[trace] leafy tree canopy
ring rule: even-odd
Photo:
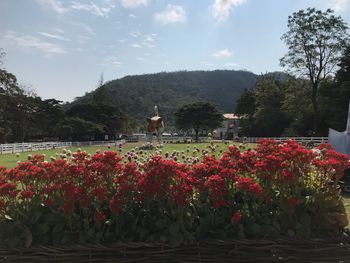
[[[312,90],[313,120],[313,127],[315,133],[317,131],[319,112],[317,98],[320,83],[336,70],[337,65],[348,40],[349,36],[347,33],[347,25],[341,17],[335,16],[333,11],[329,9],[323,12],[314,8],[309,8],[293,13],[288,19],[288,31],[282,36],[282,40],[286,43],[288,50],[287,54],[281,59],[281,65],[291,72],[300,77],[306,77],[310,82],[310,86]]]
[[[223,117],[222,113],[219,112],[214,105],[208,102],[195,102],[197,103],[186,104],[179,108],[175,113],[175,124],[177,128],[185,130],[189,130],[193,129],[196,136],[196,140],[198,140],[199,129],[212,130],[222,125]]]

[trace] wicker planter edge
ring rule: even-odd
[[[155,243],[143,243],[139,242],[131,243],[97,244],[61,246],[35,246],[28,248],[20,248],[12,249],[0,248],[0,262],[114,262],[119,262],[123,263],[130,262],[322,262],[326,263],[337,262],[350,262],[350,238],[343,238],[341,239],[312,239],[308,240],[282,239],[269,240],[265,239],[247,240],[209,240],[200,242],[195,244],[177,247],[171,247],[167,244]]]

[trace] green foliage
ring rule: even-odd
[[[320,94],[322,105],[322,116],[325,121],[325,126],[327,126],[337,130],[342,131],[346,129],[347,116],[348,112],[349,103],[350,95],[350,44],[345,51],[340,61],[339,65],[339,69],[334,80],[329,79],[323,83],[320,88]]]
[[[123,123],[129,118],[116,107],[108,104],[103,104],[104,100],[102,100],[101,103],[75,104],[67,110],[66,115],[69,116],[79,118],[83,120],[88,121],[101,126],[102,129],[96,130],[97,134],[96,133],[95,139],[104,140],[103,135],[108,134],[111,139],[115,139],[116,132],[123,133]]]
[[[196,102],[198,103],[186,104],[179,108],[174,114],[176,119],[175,124],[178,129],[187,130],[194,130],[196,136],[196,140],[198,140],[198,136],[200,129],[210,131],[216,128],[221,126],[223,119],[223,115],[217,110],[213,104],[206,102]]]
[[[159,111],[167,128],[175,125],[173,113],[180,107],[185,104],[200,101],[208,101],[217,104],[220,110],[226,112],[232,112],[234,107],[234,103],[244,89],[250,89],[254,87],[257,77],[255,74],[245,71],[217,70],[215,71],[193,71],[189,72],[185,71],[167,73],[163,72],[161,73],[130,76],[108,82],[94,91],[76,99],[72,104],[84,104],[97,103],[103,101],[108,104],[118,108],[132,118],[136,119],[139,127],[143,127],[145,122],[145,118],[155,115],[153,109],[155,104],[159,107]]]
[[[310,88],[312,92],[311,96],[313,109],[313,132],[318,132],[319,117],[319,107],[317,99],[319,89],[321,82],[325,80],[330,74],[334,72],[335,67],[338,63],[349,37],[346,24],[342,18],[335,16],[333,11],[329,9],[324,12],[311,8],[293,13],[288,19],[288,31],[282,36],[282,40],[286,43],[288,50],[287,54],[281,59],[281,65],[293,73],[308,79],[310,84]]]
[[[259,79],[254,90],[248,91],[242,94],[242,96],[238,99],[238,103],[235,112],[242,115],[241,126],[241,132],[243,135],[258,136],[280,136],[290,123],[290,119],[287,113],[283,109],[282,107],[286,97],[287,82],[276,79],[274,75],[262,75]]]
[[[258,81],[255,89],[249,91],[245,91],[237,101],[236,113],[241,114],[243,118],[240,125],[242,135],[255,136],[308,136],[313,135],[314,125],[314,115],[312,99],[312,89],[310,89],[310,81],[305,79],[298,79],[292,76],[286,79],[276,79],[276,76],[268,76],[264,75]],[[339,67],[334,79],[330,77],[323,80],[320,84],[317,96],[317,104],[319,105],[318,114],[319,118],[318,123],[318,134],[328,136],[328,127],[341,131],[345,130],[346,126],[350,94],[350,45],[344,53],[340,60]]]

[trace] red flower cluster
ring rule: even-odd
[[[97,223],[117,217],[120,213],[146,209],[152,203],[167,205],[161,209],[187,208],[195,205],[210,204],[212,209],[219,209],[223,207],[232,211],[241,211],[245,215],[243,208],[253,207],[254,202],[260,204],[274,202],[276,206],[294,207],[303,203],[303,195],[312,175],[320,182],[318,187],[327,187],[331,181],[340,177],[345,169],[350,167],[347,156],[337,153],[326,145],[320,145],[319,152],[306,149],[292,140],[281,144],[274,141],[262,140],[255,150],[251,150],[241,153],[238,148],[231,146],[218,160],[213,156],[207,156],[202,161],[192,165],[184,164],[155,155],[140,166],[130,162],[123,163],[121,157],[114,152],[97,153],[90,158],[86,152],[74,153],[71,159],[45,162],[43,155],[35,156],[29,161],[21,163],[16,167],[9,170],[0,166],[0,216],[11,214],[13,216],[21,209],[43,205],[50,209],[70,215],[89,216]],[[235,212],[232,217],[232,223],[240,222],[242,216],[240,212]],[[171,212],[163,212],[171,217]]]

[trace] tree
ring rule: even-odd
[[[105,82],[104,81],[104,77],[103,73],[101,73],[100,78],[98,81],[97,86],[97,88],[99,88],[103,86]]]
[[[247,90],[245,89],[244,91],[238,99],[237,98],[235,113],[241,115],[250,115],[254,113],[256,108],[255,107],[255,97],[254,90]]]
[[[290,76],[288,80],[284,83],[285,87],[284,92],[284,98],[281,109],[286,115],[290,122],[289,126],[283,133],[284,136],[310,136],[312,133],[312,128],[313,114],[311,96],[311,90],[309,87],[309,82],[304,79],[298,79]]]
[[[324,12],[309,7],[307,10],[301,10],[292,14],[288,19],[288,31],[282,36],[282,40],[286,43],[288,50],[287,54],[280,60],[281,66],[285,67],[292,72],[305,77],[309,80],[312,92],[313,120],[313,133],[317,131],[319,112],[317,100],[318,92],[321,82],[334,72],[348,39],[347,26],[343,19],[339,16],[335,16],[333,11],[329,9]]]
[[[97,134],[103,133],[103,127],[98,124],[85,120],[75,117],[68,117],[63,121],[62,121],[58,127],[58,131],[59,137],[70,140],[78,141],[81,140],[90,140]]]
[[[179,108],[175,113],[175,126],[180,129],[188,130],[193,129],[195,133],[195,139],[198,140],[198,136],[200,129],[212,130],[222,125],[223,116],[216,108],[213,104],[206,102],[195,102],[197,103],[186,104]]]
[[[340,61],[339,66],[339,70],[337,71],[335,81],[331,80],[321,85],[320,94],[324,101],[326,106],[325,111],[327,113],[324,119],[327,125],[327,128],[330,127],[339,131],[345,130],[347,121],[350,95],[350,43],[344,52],[344,53]]]
[[[281,108],[285,97],[285,84],[281,82],[276,80],[270,76],[262,77],[258,82],[255,90],[256,106],[256,110],[253,115],[255,127],[260,136],[280,136],[284,130],[288,127],[289,122],[288,118]]]

